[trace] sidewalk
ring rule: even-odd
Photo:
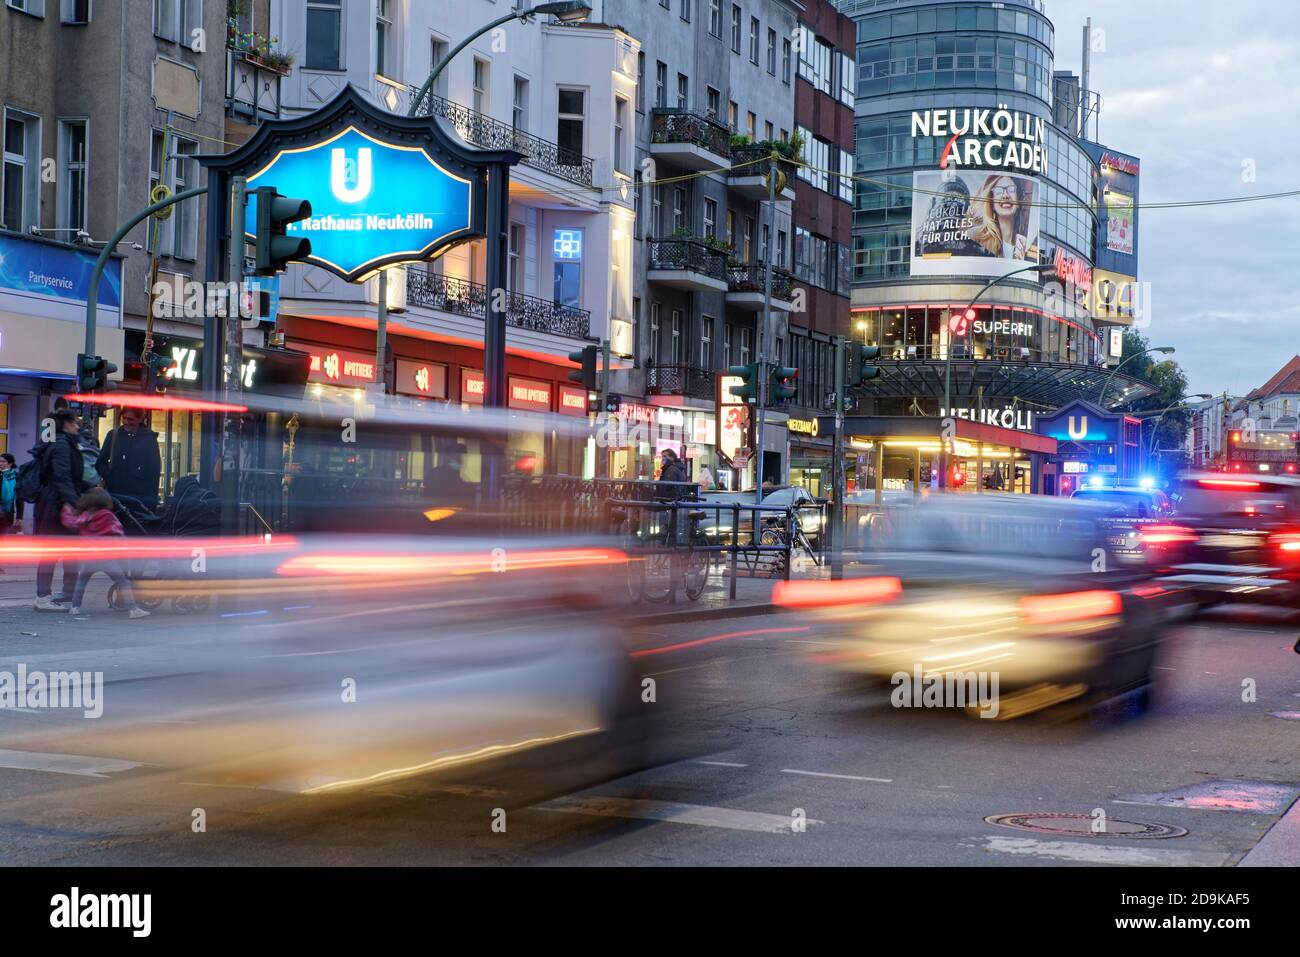
[[[742,574],[736,579],[736,598],[730,599],[730,575],[714,573],[710,577],[700,600],[690,601],[679,589],[675,602],[644,602],[629,607],[633,622],[642,623],[665,623],[763,615],[778,612],[780,608],[772,603],[773,588],[783,579],[776,577],[749,577]],[[792,580],[829,579],[829,568],[815,566],[792,574]]]

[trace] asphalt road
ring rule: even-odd
[[[1116,865],[1231,866],[1241,863],[1300,793],[1300,657],[1293,653],[1296,624],[1243,609],[1178,626],[1165,646],[1153,710],[1144,716],[1063,722],[1044,715],[1009,721],[985,721],[946,711],[893,709],[884,696],[855,685],[817,663],[818,633],[796,614],[776,614],[645,626],[636,637],[642,675],[655,678],[657,702],[671,716],[659,730],[685,757],[593,788],[534,799],[518,793],[516,779],[478,778],[469,770],[454,784],[409,777],[358,793],[310,795],[207,778],[184,769],[145,765],[127,750],[108,757],[24,750],[13,744],[79,718],[60,713],[0,711],[0,858],[6,864],[147,865],[179,864],[952,865]],[[140,623],[105,615],[83,622],[0,607],[0,666],[103,668],[112,686],[145,695],[174,679],[178,661],[217,644],[233,625],[161,614]],[[987,816],[1029,812],[1083,815],[1083,824],[1037,819],[1067,831],[1011,829],[986,822]],[[1300,828],[1281,825],[1254,856],[1300,864]],[[1119,836],[1133,825],[1166,825],[1183,835],[1164,838]],[[1110,833],[1094,837],[1087,825],[1103,813]],[[1245,680],[1254,680],[1255,701],[1242,701]],[[194,829],[197,808],[206,827]]]

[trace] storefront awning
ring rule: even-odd
[[[943,436],[945,419],[937,417],[887,416],[846,416],[844,420],[844,434],[848,437],[875,441],[923,444],[938,444]],[[1056,454],[1058,444],[1054,438],[955,417],[955,438],[967,443],[978,443],[1030,453]],[[821,429],[829,431],[834,429],[834,417],[828,416],[821,419]]]
[[[951,363],[951,392],[954,407],[964,403],[956,401],[976,398],[982,387],[985,400],[991,397],[1007,397],[1056,409],[1078,398],[1096,402],[1111,373],[1108,369],[1081,365],[1035,361],[954,359]],[[944,395],[945,362],[937,360],[882,360],[875,363],[882,374],[864,386],[870,396],[901,398]],[[1151,384],[1123,374],[1116,374],[1107,389],[1107,407],[1153,394],[1156,390]]]

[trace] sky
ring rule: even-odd
[[[1091,87],[1103,94],[1099,141],[1141,158],[1141,203],[1213,199],[1300,189],[1300,34],[1293,0],[1046,0],[1046,13],[1056,27],[1055,69],[1080,72],[1083,22],[1090,16],[1097,36],[1091,60]],[[1139,280],[1150,283],[1151,321],[1142,331],[1152,345],[1171,345],[1189,380],[1189,392],[1244,394],[1263,383],[1300,349],[1300,196],[1230,206],[1142,210],[1139,223]]]

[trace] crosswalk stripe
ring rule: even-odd
[[[141,763],[119,759],[68,754],[34,752],[0,749],[0,769],[31,770],[73,775],[105,778],[114,773],[141,767]]]
[[[774,814],[675,802],[611,797],[562,797],[534,807],[538,810],[598,816],[648,820],[765,833],[793,833],[792,823],[797,819],[790,815]],[[822,824],[819,820],[805,819],[807,825]]]

